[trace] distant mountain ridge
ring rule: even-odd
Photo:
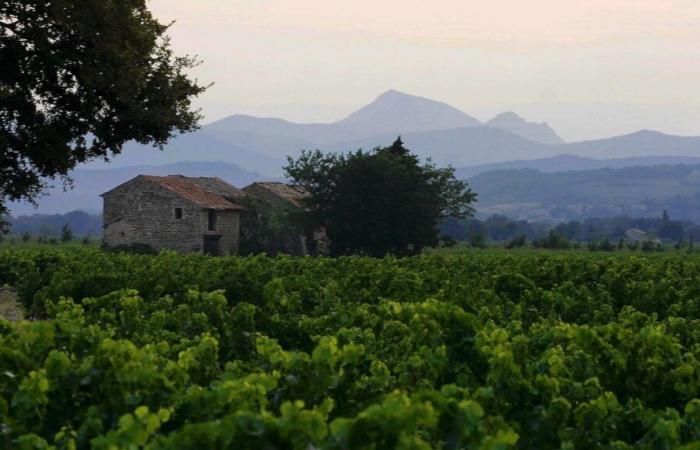
[[[460,167],[516,160],[526,160],[551,157],[565,153],[594,158],[620,158],[646,156],[700,156],[700,138],[671,136],[651,131],[643,131],[620,137],[574,143],[562,143],[558,135],[545,123],[532,123],[512,112],[500,114],[485,123],[445,103],[390,90],[343,119],[332,123],[299,124],[276,118],[260,118],[244,115],[234,115],[205,126],[196,133],[175,138],[162,153],[144,146],[130,144],[112,165],[122,167],[136,165],[160,165],[181,161],[222,161],[270,176],[280,176],[287,156],[295,156],[303,149],[319,149],[325,151],[351,151],[360,148],[368,149],[391,144],[398,134],[402,136],[408,148],[423,158],[431,157],[436,164]],[[92,163],[91,168],[105,167],[104,163]]]
[[[624,215],[635,217],[660,217],[665,209],[675,219],[690,220],[700,224],[700,165],[657,165],[645,167],[627,167],[615,169],[607,168],[546,173],[532,169],[513,169],[497,170],[481,173],[468,179],[470,186],[479,196],[476,208],[479,215],[483,217],[499,214],[518,219],[533,220],[567,220],[596,217],[610,217]]]
[[[260,179],[278,179],[282,174],[287,155],[295,156],[303,149],[344,152],[390,145],[400,133],[408,148],[423,159],[430,158],[439,166],[451,165],[458,168],[457,174],[466,177],[502,169],[527,168],[546,172],[670,164],[694,164],[700,156],[700,137],[680,137],[648,130],[610,138],[563,144],[556,133],[545,123],[532,123],[512,112],[500,114],[485,123],[447,104],[391,90],[343,119],[332,123],[300,124],[280,119],[235,115],[207,125],[195,133],[179,136],[170,141],[163,152],[147,146],[130,143],[112,163],[97,161],[86,164],[74,172],[75,189],[64,193],[60,186],[48,190],[49,197],[41,198],[38,213],[57,213],[80,209],[97,212],[101,207],[100,193],[140,173],[159,175],[177,173],[199,176],[218,176],[238,186]],[[14,214],[30,214],[37,211],[27,204],[13,204]]]
[[[674,156],[650,156],[607,159],[599,159],[583,157],[570,154],[561,154],[553,157],[529,160],[517,160],[457,168],[455,172],[456,176],[461,179],[469,178],[483,173],[500,170],[523,169],[533,169],[545,173],[602,169],[606,168],[615,169],[630,167],[643,167],[663,165],[700,165],[700,157]]]
[[[366,149],[388,144],[399,135],[420,135],[413,146],[418,154],[428,157],[435,151],[444,153],[439,144],[433,145],[430,134],[435,133],[437,142],[446,142],[445,135],[464,134],[456,143],[459,148],[467,148],[474,153],[471,157],[462,157],[448,163],[462,165],[492,162],[494,158],[511,159],[515,156],[526,158],[551,155],[544,146],[561,140],[546,124],[531,123],[513,113],[500,114],[486,124],[450,105],[425,98],[389,90],[370,103],[337,122],[300,124],[277,118],[260,118],[247,115],[234,115],[207,125],[195,133],[173,139],[162,153],[145,146],[134,144],[127,145],[124,152],[115,159],[111,166],[160,165],[180,161],[227,161],[243,168],[275,176],[279,175],[288,155],[296,155],[303,149],[341,150],[346,151],[355,149],[354,144],[361,141]],[[533,141],[538,150],[529,155],[525,150],[533,147]],[[93,163],[90,168],[105,168],[104,163]],[[473,134],[478,139],[473,142],[468,141]],[[468,130],[458,132],[448,130]],[[492,132],[482,130],[498,130]]]
[[[532,141],[555,145],[565,143],[550,126],[546,122],[540,123],[529,122],[513,112],[505,112],[496,116],[485,124],[486,126],[506,130]]]
[[[420,131],[482,126],[481,122],[475,118],[449,105],[433,100],[407,94],[395,90],[391,90],[382,94],[367,106],[363,107],[337,123],[338,126],[356,130],[366,136],[385,133],[404,133]]]

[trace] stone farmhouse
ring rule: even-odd
[[[283,213],[303,207],[302,200],[306,194],[301,188],[277,182],[256,182],[240,190],[218,178],[196,177],[186,177],[181,175],[159,176],[140,175],[102,194],[104,206],[103,243],[108,248],[126,248],[143,245],[156,250],[172,250],[183,253],[196,252],[214,255],[237,254],[240,247],[241,227],[252,222],[243,220],[254,208],[255,214],[277,212]],[[315,253],[324,247],[323,234],[318,232],[307,236],[292,233],[284,237],[283,242],[270,243],[270,250],[299,255]]]
[[[140,175],[103,194],[103,242],[105,246],[114,248],[146,245],[156,250],[166,249],[181,252],[200,252],[213,255],[221,255],[239,252],[239,239],[240,213],[244,208],[236,202],[246,195],[240,190],[217,178],[198,178],[175,175],[161,177]]]

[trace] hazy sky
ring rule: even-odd
[[[195,72],[200,81],[216,83],[198,102],[209,122],[236,113],[281,117],[298,122],[338,120],[390,88],[447,102],[482,120],[499,111],[514,110],[532,120],[547,121],[566,139],[595,138],[647,128],[674,133],[700,135],[700,0],[400,0],[350,0],[149,0],[150,7],[162,21],[177,21],[170,32],[176,51],[196,55],[204,62]]]

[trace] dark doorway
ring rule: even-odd
[[[221,256],[220,241],[220,236],[203,236],[203,252],[208,255],[215,256]]]

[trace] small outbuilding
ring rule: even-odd
[[[250,199],[254,213],[258,215],[258,224],[262,216],[267,216],[268,222],[281,222],[286,223],[289,228],[281,232],[274,232],[262,237],[264,250],[271,254],[279,251],[293,255],[317,255],[326,253],[328,245],[326,236],[322,229],[305,232],[291,226],[290,218],[297,213],[305,208],[304,199],[308,197],[307,191],[300,186],[278,182],[255,182],[242,189]]]
[[[180,252],[197,252],[214,255],[237,253],[239,248],[240,214],[244,208],[239,203],[247,194],[218,178],[200,177],[186,177],[181,175],[159,176],[140,175],[102,194],[104,205],[103,245],[113,248],[127,248],[137,246],[147,246],[155,250],[172,250]]]

